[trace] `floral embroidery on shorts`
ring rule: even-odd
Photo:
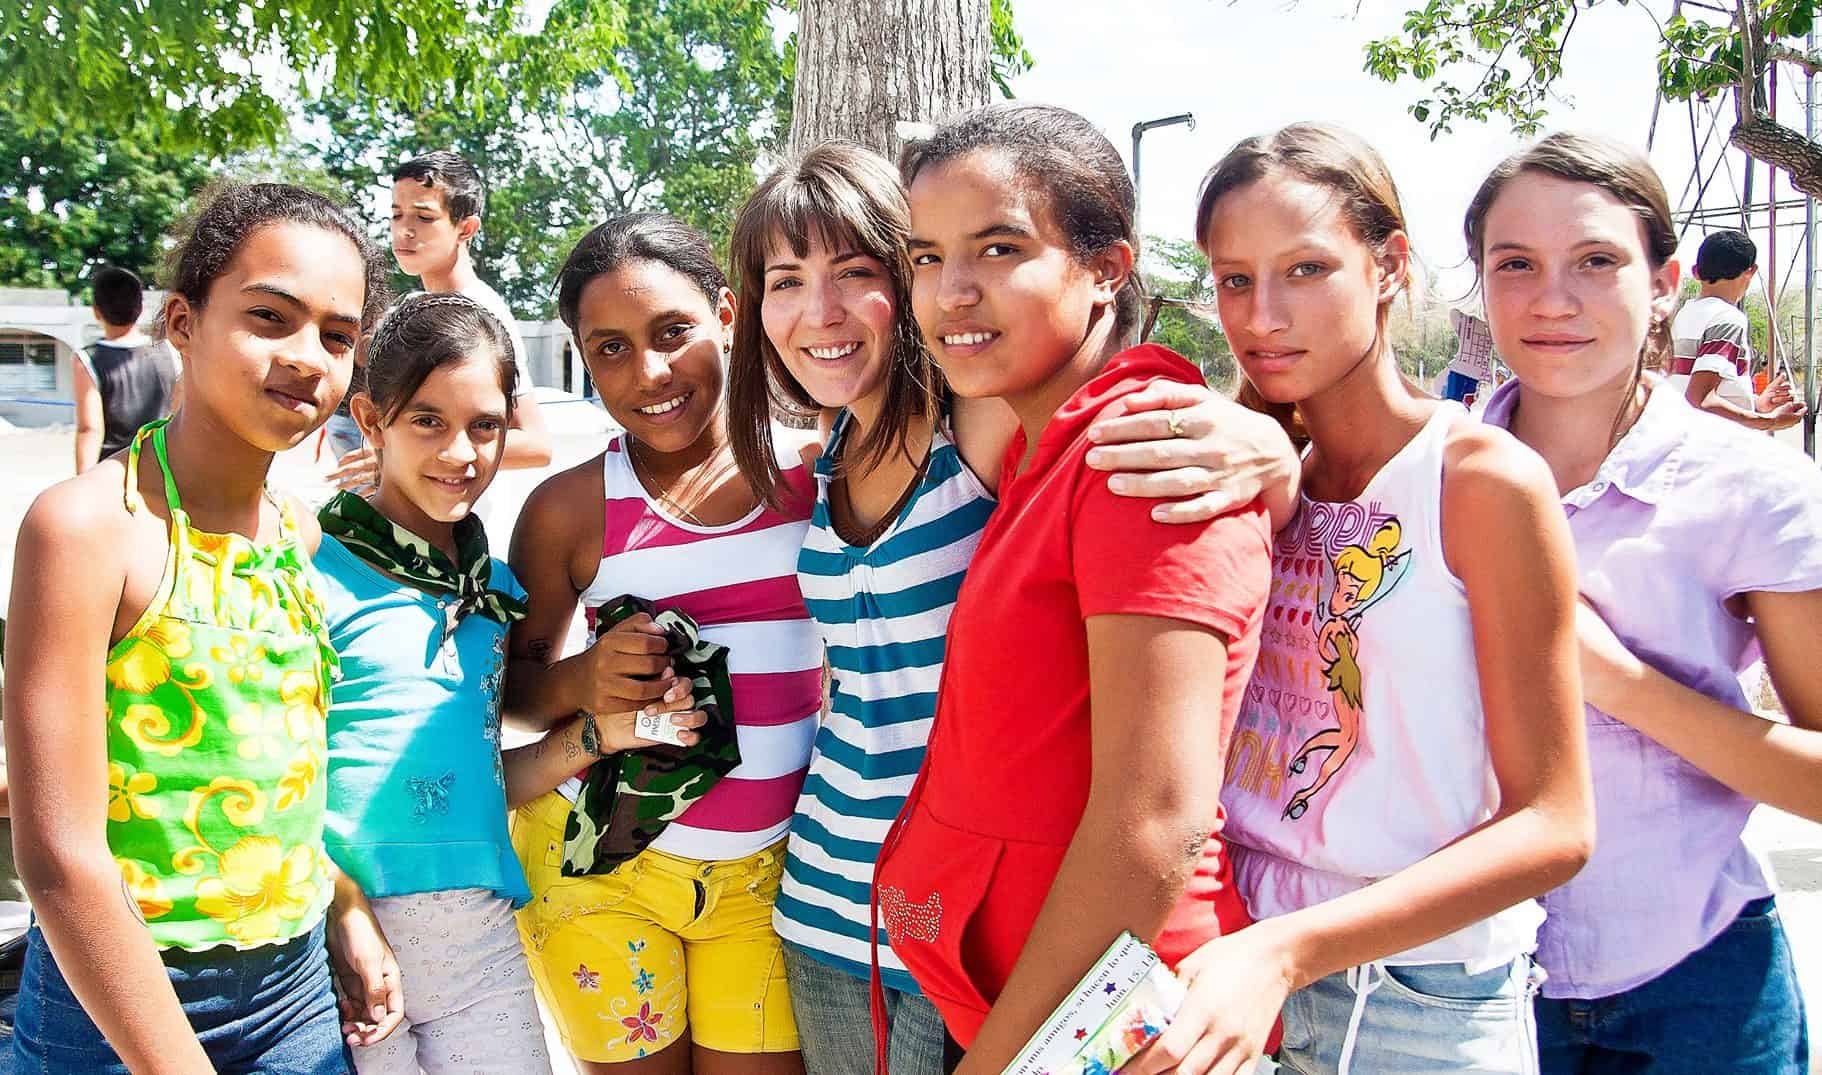
[[[600,973],[587,968],[585,964],[579,964],[571,976],[576,982],[579,990],[587,992],[598,992],[600,988]]]
[[[649,993],[652,989],[655,980],[651,973],[643,968],[640,968],[632,980],[632,984],[638,993],[642,995]]]
[[[650,1002],[642,1002],[640,1012],[636,1015],[627,1016],[621,1019],[621,1024],[629,1030],[625,1040],[629,1044],[636,1043],[642,1039],[655,1044],[658,1040],[657,1028],[663,1017],[663,1012],[653,1012]]]

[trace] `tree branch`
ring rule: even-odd
[[[1781,62],[1801,68],[1809,75],[1822,74],[1822,53],[1811,53],[1780,44],[1772,43],[1765,48],[1767,62]]]
[[[1758,88],[1760,69],[1756,48],[1760,24],[1756,0],[1738,0],[1737,13],[1742,59],[1740,76],[1736,92],[1736,114],[1738,125],[1743,127],[1761,120],[1761,115]]]
[[[1730,135],[1730,143],[1758,160],[1764,161],[1785,172],[1792,186],[1812,196],[1822,196],[1822,147],[1806,138],[1799,132],[1764,118],[1755,118],[1735,126]]]

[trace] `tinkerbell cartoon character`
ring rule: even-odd
[[[1283,814],[1293,820],[1303,817],[1309,802],[1346,764],[1358,744],[1362,711],[1362,674],[1357,660],[1359,647],[1358,626],[1365,611],[1393,589],[1410,564],[1410,551],[1398,552],[1402,531],[1395,517],[1381,524],[1364,545],[1346,545],[1323,570],[1322,593],[1318,603],[1317,650],[1332,698],[1336,726],[1313,734],[1290,759],[1287,769],[1290,774],[1302,774],[1312,753],[1325,750],[1329,753],[1312,783],[1292,794]]]

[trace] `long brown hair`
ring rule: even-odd
[[[1195,222],[1197,245],[1209,256],[1208,234],[1218,199],[1277,170],[1329,190],[1337,196],[1343,216],[1360,240],[1378,254],[1393,233],[1408,231],[1399,193],[1387,163],[1373,147],[1349,130],[1332,124],[1307,122],[1289,125],[1270,135],[1251,136],[1237,144],[1212,167],[1202,180]],[[1236,399],[1244,405],[1277,418],[1300,447],[1309,440],[1294,404],[1269,402],[1243,376]],[[1392,303],[1390,298],[1380,304],[1378,316],[1379,343],[1383,343]]]
[[[1528,171],[1598,187],[1625,205],[1639,218],[1645,241],[1645,253],[1653,270],[1659,270],[1676,255],[1678,237],[1666,191],[1658,175],[1644,156],[1623,143],[1602,136],[1559,131],[1510,156],[1496,166],[1479,187],[1466,212],[1463,227],[1469,254],[1479,276],[1484,275],[1485,216],[1509,182]],[[1668,364],[1672,345],[1668,318],[1654,318],[1645,338],[1625,396],[1613,424],[1610,443],[1618,442],[1644,370],[1661,370]]]
[[[815,146],[769,175],[740,209],[730,243],[734,282],[740,296],[729,374],[729,425],[735,459],[744,477],[767,504],[780,507],[782,478],[771,430],[774,413],[806,417],[819,406],[790,373],[764,330],[765,260],[779,245],[788,245],[795,257],[806,258],[813,237],[830,250],[862,252],[885,266],[894,300],[893,328],[888,344],[885,396],[879,419],[855,447],[848,464],[865,473],[895,451],[904,452],[912,423],[936,411],[942,382],[917,326],[910,299],[909,208],[895,169],[882,157],[855,143],[832,141]]]

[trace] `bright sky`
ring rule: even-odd
[[[1360,0],[1357,15],[1354,0],[1018,0],[1018,25],[1037,64],[1013,86],[1019,97],[1070,106],[1102,127],[1124,155],[1130,155],[1133,122],[1190,111],[1198,126],[1155,129],[1143,138],[1141,207],[1145,230],[1190,239],[1198,183],[1205,170],[1238,139],[1298,120],[1318,119],[1341,123],[1364,135],[1387,157],[1399,185],[1418,251],[1451,298],[1471,284],[1460,232],[1462,210],[1488,169],[1522,143],[1504,123],[1464,124],[1435,142],[1406,109],[1424,93],[1415,81],[1388,86],[1363,71],[1364,44],[1398,30],[1403,14],[1420,0]],[[1546,127],[1604,132],[1642,146],[1650,123],[1657,41],[1653,20],[1640,7],[1608,3],[1583,12],[1566,55],[1562,97],[1551,110]],[[1663,106],[1652,156],[1678,209],[1693,157],[1687,104],[1675,101]],[[1801,129],[1800,80],[1781,85],[1780,119]],[[1777,272],[1782,280],[1802,234],[1800,229],[1780,228]],[[1724,167],[1709,185],[1707,205],[1739,204]],[[1713,165],[1732,114],[1731,103],[1706,159]],[[1702,233],[1693,226],[1685,237],[1684,264],[1689,265]],[[1762,213],[1754,229],[1764,263],[1767,244]],[[1761,164],[1753,193],[1763,202],[1767,170]],[[1732,151],[1733,182],[1743,182],[1742,155]],[[1644,0],[1663,16],[1669,0]],[[1709,129],[1701,111],[1698,139]],[[1780,223],[1802,216],[1786,210]],[[1780,181],[1780,197],[1795,195]]]

